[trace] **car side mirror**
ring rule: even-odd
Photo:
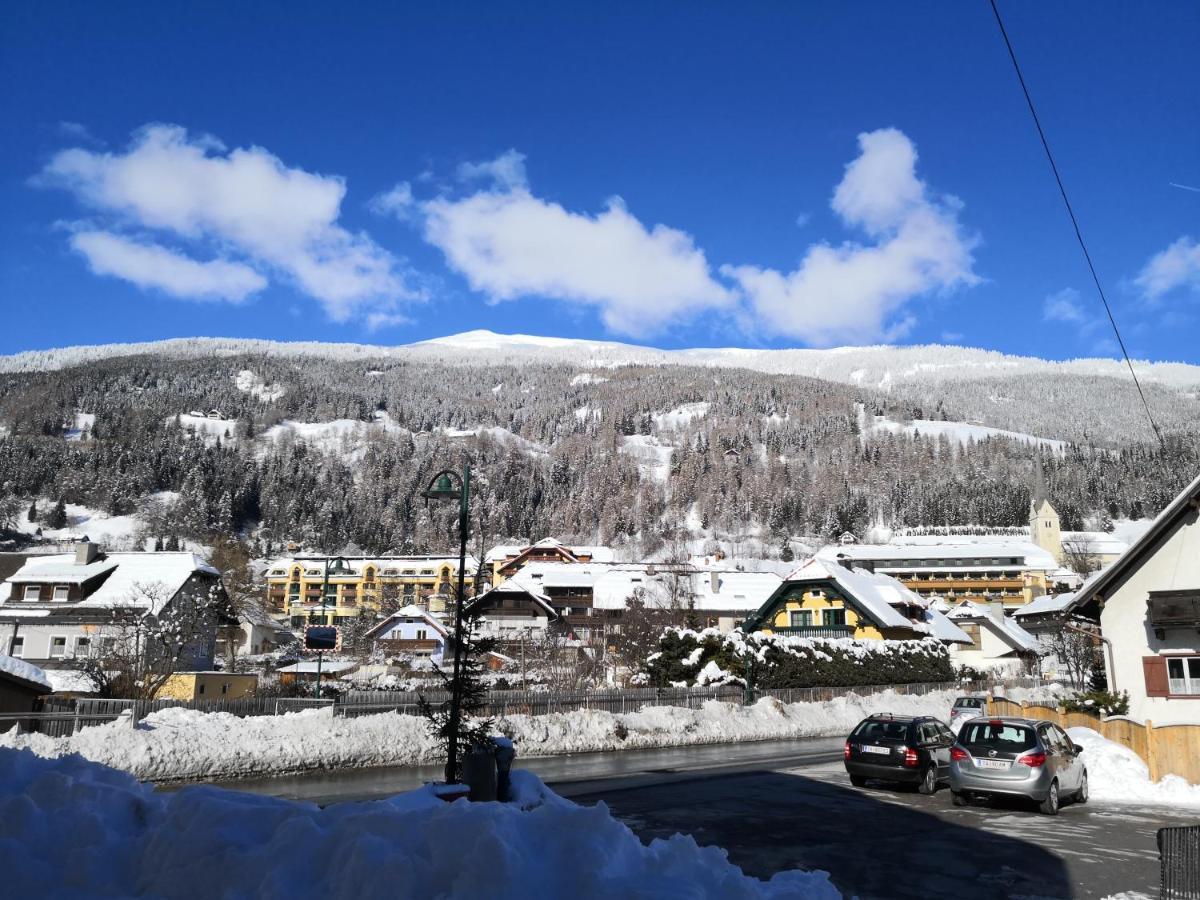
[[[1084,749],[1082,746],[1076,743],[1077,744],[1072,744],[1074,755],[1078,755],[1082,753]]]

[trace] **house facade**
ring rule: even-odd
[[[518,576],[510,579],[478,596],[466,609],[466,614],[475,620],[475,633],[504,643],[525,639],[536,640],[545,636],[551,624],[558,621],[559,617],[548,596]]]
[[[1036,671],[1040,647],[1037,638],[1021,627],[1013,617],[1006,616],[1002,605],[998,602],[987,604],[965,602],[949,612],[946,616],[970,638],[970,643],[951,645],[952,662],[957,666],[973,668],[998,674],[1017,675],[1024,671]]]
[[[416,605],[411,605],[402,608],[386,618],[368,631],[364,637],[372,643],[375,650],[387,656],[400,655],[428,658],[438,664],[446,653],[449,640],[448,628],[439,617]]]
[[[212,667],[225,592],[218,571],[190,552],[122,552],[105,554],[97,544],[81,543],[72,554],[32,556],[6,580],[7,595],[0,605],[0,651],[50,669],[68,666],[75,657],[102,656],[146,618],[158,619],[194,610],[189,627],[193,632],[177,662],[179,668],[206,670]]]
[[[265,578],[267,607],[285,615],[294,629],[313,624],[344,624],[366,612],[377,613],[382,606],[419,606],[441,613],[451,604],[456,591],[459,560],[457,556],[377,556],[365,557],[290,556],[273,560],[268,566]],[[479,562],[468,554],[465,574],[468,595],[472,593]]]
[[[784,580],[758,611],[748,617],[743,625],[745,631],[822,638],[853,638],[859,640],[915,640],[936,637],[946,643],[968,640],[964,634],[931,608],[930,602],[910,591],[894,577],[850,567],[849,563],[815,557],[805,562]]]
[[[1131,718],[1153,721],[1155,725],[1200,724],[1200,477],[1196,478],[1154,521],[1150,527],[1113,565],[1090,578],[1076,594],[1071,610],[1098,622],[1106,649],[1105,660],[1110,690],[1129,692]]]

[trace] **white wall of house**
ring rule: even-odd
[[[968,666],[984,671],[1017,674],[1021,668],[1021,660],[1015,656],[1012,646],[996,635],[986,622],[979,622],[980,640],[978,646],[970,646],[955,644],[949,645],[952,663],[957,666]],[[961,626],[971,621],[955,619],[955,624]]]
[[[1182,526],[1115,591],[1108,597],[1101,613],[1101,632],[1111,643],[1111,659],[1107,659],[1110,689],[1128,691],[1130,698],[1130,716],[1138,720],[1151,719],[1156,725],[1177,724],[1200,724],[1200,699],[1184,699],[1147,697],[1142,658],[1151,655],[1191,654],[1200,653],[1200,633],[1189,629],[1166,630],[1164,639],[1157,639],[1148,622],[1149,591],[1194,590],[1200,587],[1200,523],[1193,521]]]
[[[479,635],[492,638],[507,639],[514,639],[525,633],[534,639],[543,636],[548,626],[548,616],[521,616],[487,617],[486,615],[477,622],[476,631]]]
[[[436,647],[430,654],[434,657],[442,657],[445,646],[445,639],[442,633],[426,620],[414,617],[400,619],[385,630],[376,635],[376,641],[397,640],[431,640],[437,642]]]

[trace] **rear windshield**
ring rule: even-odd
[[[985,721],[972,720],[965,724],[959,738],[960,743],[968,747],[980,747],[1005,752],[1018,752],[1033,748],[1036,744],[1034,732],[1026,726],[1006,723],[995,724]]]
[[[865,720],[858,725],[852,734],[853,737],[865,740],[891,740],[902,741],[906,739],[908,728],[908,723],[902,722],[871,720]]]
[[[966,708],[983,709],[985,701],[981,698],[958,698],[954,704],[954,708]]]

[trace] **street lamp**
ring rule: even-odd
[[[444,470],[435,475],[428,489],[421,493],[426,501],[459,500],[459,523],[460,553],[457,577],[457,601],[455,611],[453,668],[449,717],[448,756],[445,771],[445,783],[454,783],[457,773],[459,724],[461,715],[461,696],[462,688],[460,675],[463,640],[463,610],[465,603],[465,586],[464,582],[469,519],[470,471],[469,463],[464,463],[461,476],[450,470]]]
[[[329,582],[329,578],[331,574],[336,576],[348,574],[352,571],[346,560],[340,557],[332,561],[332,569],[330,559],[326,557],[324,565],[324,573],[321,596],[321,625],[327,625],[326,616]],[[323,657],[324,650],[318,650],[318,664],[315,696],[319,700],[321,696],[320,691]]]

